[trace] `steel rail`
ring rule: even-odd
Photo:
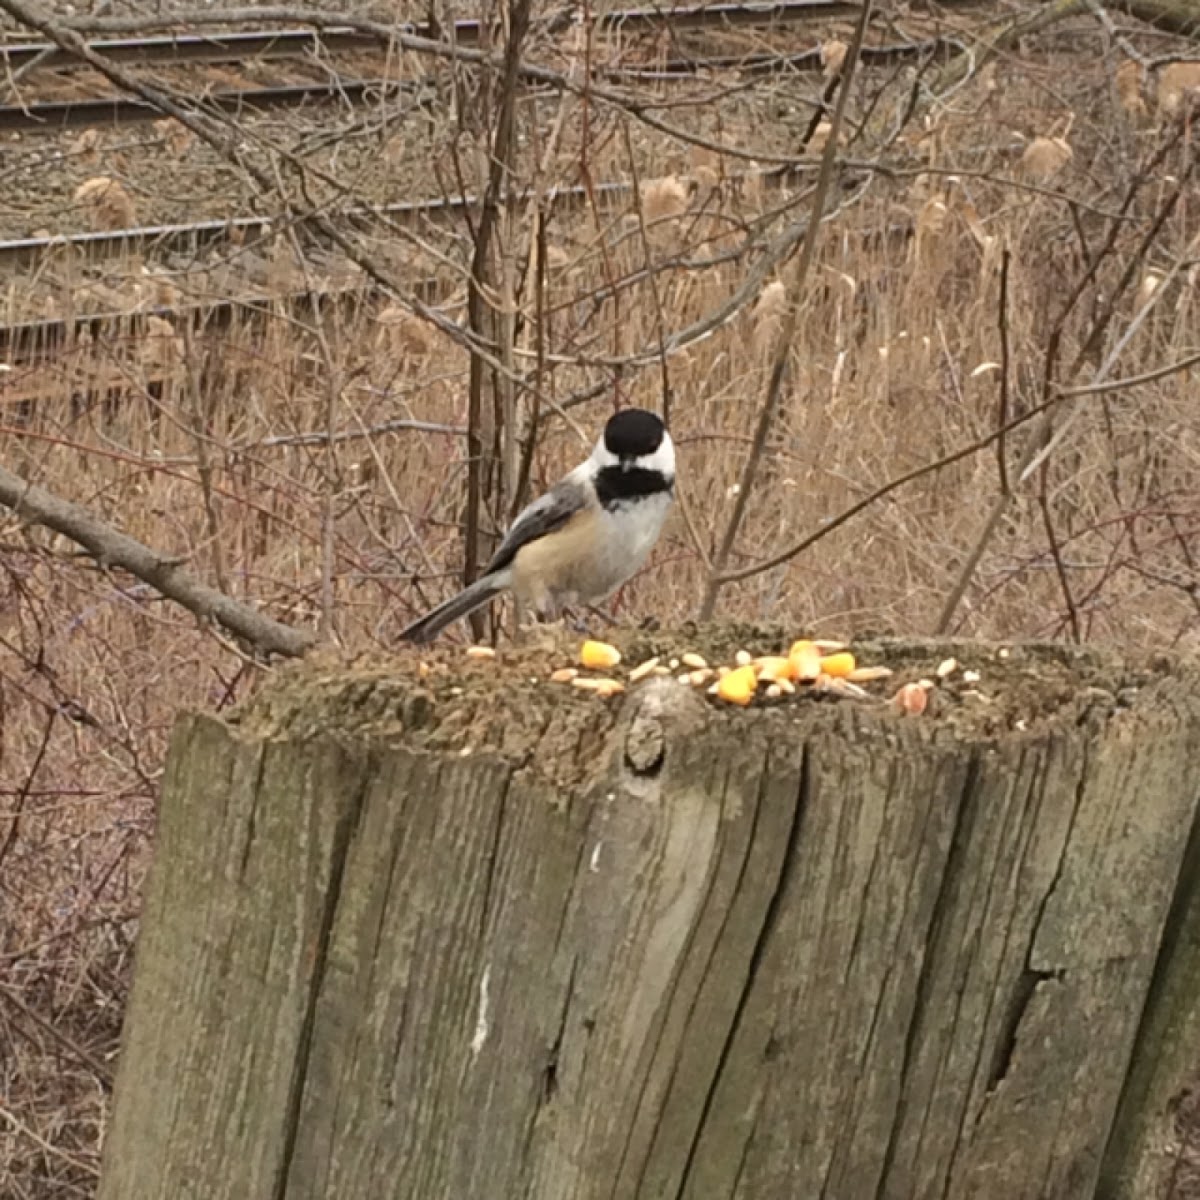
[[[349,286],[320,289],[300,289],[274,296],[249,290],[244,296],[148,307],[127,312],[102,312],[18,322],[0,327],[0,404],[6,402],[6,385],[16,367],[31,367],[48,363],[71,344],[85,341],[91,344],[122,343],[148,331],[148,320],[158,318],[176,323],[194,317],[197,327],[224,329],[238,316],[250,320],[278,314],[281,304],[293,318],[312,317],[315,307],[377,298],[381,291],[373,284],[359,283]],[[412,289],[425,303],[437,303],[444,298],[445,288],[430,280],[419,280]]]
[[[212,92],[202,97],[196,106],[227,114],[255,114],[338,101],[355,106],[408,96],[425,107],[435,96],[434,85],[426,80],[386,79],[361,79]],[[119,96],[96,99],[73,99],[0,106],[0,132],[53,134],[74,129],[132,125],[160,120],[162,111],[140,98]],[[776,54],[762,51],[704,58],[674,57],[655,67],[600,67],[596,73],[606,79],[633,82],[671,82],[706,71],[741,71],[747,74],[767,74],[784,71],[819,72],[824,68],[819,48]],[[862,48],[860,62],[868,69],[891,65],[927,54],[961,48],[956,42],[937,40]]]
[[[120,230],[23,239],[0,242],[0,267],[27,267],[50,253],[70,254],[86,260],[98,260],[129,252],[144,252],[151,247],[161,252],[192,255],[235,241],[240,246],[270,237],[288,222],[278,216],[255,216],[223,219],[219,218],[194,223],[147,226]],[[476,210],[481,201],[472,195],[397,202],[388,205],[348,209],[342,216],[348,222],[381,217],[400,226],[409,227]],[[576,207],[588,201],[593,194],[605,201],[633,193],[632,183],[605,182],[590,190],[580,185],[550,189],[545,195],[552,206]],[[299,213],[292,223],[303,228],[306,217]],[[533,193],[522,193],[517,200],[528,201]],[[764,180],[775,178],[764,173]]]
[[[279,294],[248,291],[244,296],[148,307],[124,312],[96,312],[65,317],[37,319],[0,326],[0,406],[25,394],[18,371],[48,365],[73,344],[108,345],[115,351],[149,331],[149,318],[169,321],[176,329],[189,320],[197,330],[222,330],[239,318],[249,322],[278,316],[281,307],[294,319],[308,319],[323,308],[381,302],[389,293],[371,281],[361,281],[319,289],[300,289]],[[903,221],[864,231],[864,241],[879,240],[907,243],[915,234],[914,222]],[[410,291],[428,305],[442,304],[451,288],[443,281],[422,278],[410,285]]]
[[[231,115],[255,114],[340,101],[356,106],[408,95],[419,101],[433,94],[431,86],[420,81],[393,79],[389,80],[355,80],[216,91],[195,98],[190,102],[199,109]],[[59,100],[0,106],[0,132],[55,134],[76,129],[134,125],[156,121],[163,117],[162,111],[145,100],[124,96],[112,96],[104,98]]]
[[[149,37],[101,39],[89,43],[95,51],[119,63],[166,65],[241,62],[251,58],[288,58],[326,51],[368,50],[379,45],[381,39],[354,28],[335,28],[322,31],[293,28],[223,32],[206,35],[170,34]],[[861,7],[852,0],[778,0],[772,3],[719,4],[620,10],[596,16],[599,28],[636,32],[666,27],[685,30],[762,26],[778,23],[806,23],[856,15]],[[41,67],[60,69],[84,65],[73,55],[50,42],[0,44],[0,72],[20,69],[36,62]],[[454,21],[452,40],[461,45],[479,45],[489,25],[478,18]],[[445,36],[426,23],[398,25],[396,32],[429,38]],[[573,18],[569,13],[547,18],[538,23],[543,30],[553,32],[569,28]]]
[[[176,305],[159,305],[119,312],[95,312],[64,317],[33,319],[0,326],[0,406],[6,401],[6,385],[15,369],[50,364],[65,350],[82,341],[115,348],[148,331],[148,321],[152,316],[169,321],[178,329],[181,322],[192,321],[194,328],[224,329],[237,317],[252,321],[278,315],[281,305],[293,318],[311,318],[314,304],[347,305],[385,300],[389,293],[371,280],[358,280],[315,290],[303,288],[283,293],[265,294],[248,284],[246,294],[202,301],[187,300]],[[903,221],[861,231],[864,241],[907,242],[914,235],[914,222]],[[410,291],[428,304],[440,304],[453,288],[444,281],[421,278],[410,285]]]

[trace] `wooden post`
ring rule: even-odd
[[[671,678],[649,680],[613,702],[530,679],[528,668],[458,662],[460,692],[416,681],[410,660],[366,669],[297,668],[275,682],[233,723],[186,717],[172,743],[100,1198],[515,1200],[712,1200],[1093,1197],[1111,1136],[1200,795],[1200,675],[1179,667],[1135,674],[1097,654],[1019,647],[1003,663],[985,646],[949,648],[982,671],[987,701],[948,691],[927,717],[903,718],[884,705],[799,698],[769,710],[722,708]],[[881,646],[874,660],[936,662],[944,648]],[[1137,1154],[1133,1119],[1122,1115],[1123,1155]]]

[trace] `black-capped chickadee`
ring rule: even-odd
[[[428,643],[450,624],[483,606],[505,590],[513,590],[522,604],[548,616],[572,605],[596,604],[609,596],[642,566],[658,538],[673,499],[675,468],[674,445],[660,417],[642,409],[626,409],[610,417],[589,458],[518,515],[489,564],[475,582],[403,630],[401,639]]]

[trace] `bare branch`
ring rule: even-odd
[[[722,574],[740,531],[786,376],[804,298],[803,291],[813,259],[827,196],[834,174],[838,145],[854,74],[871,14],[871,0],[864,0],[851,44],[842,69],[841,85],[822,158],[803,246],[789,287],[788,308],[775,342],[772,370],[766,395],[760,410],[752,445],[743,466],[732,513],[711,566],[699,614],[701,620],[711,619],[723,581]]]
[[[125,570],[204,620],[213,620],[261,653],[300,657],[316,643],[312,634],[281,623],[191,577],[180,569],[178,560],[159,553],[96,518],[88,509],[56,496],[0,467],[0,503],[9,508],[22,520],[54,530],[84,548],[104,568],[117,567]]]
[[[1049,411],[1069,399],[1119,390],[1158,380],[1200,362],[1200,352],[1173,363],[1170,367],[1101,385],[1064,390],[980,438],[898,476],[852,504],[811,533],[769,558],[723,575],[722,582],[739,582],[770,570],[790,560],[890,494],[909,484],[946,468],[996,444],[1014,430],[1044,416]]]

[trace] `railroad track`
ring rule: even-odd
[[[429,105],[436,99],[436,86],[425,80],[387,79],[339,79],[323,82],[209,92],[192,102],[201,109],[230,115],[255,114],[333,103],[354,106],[408,99],[415,105]],[[110,96],[105,98],[57,100],[0,106],[0,133],[55,133],[86,128],[117,127],[157,121],[164,114],[148,102],[134,97]],[[631,82],[669,82],[707,72],[740,71],[747,75],[783,72],[820,72],[823,68],[820,52],[816,48],[793,53],[772,54],[763,52],[699,58],[685,57],[668,58],[653,68],[600,67],[595,73],[607,80]],[[956,42],[940,39],[863,48],[860,61],[865,69],[884,67],[959,48]]]
[[[237,62],[379,48],[379,39],[356,29],[313,30],[289,29],[99,41],[92,48],[120,62],[163,65]],[[636,9],[616,11],[597,18],[601,29],[635,33],[670,27],[673,31],[708,30],[802,24],[854,14],[858,6],[845,0],[780,0],[766,4],[725,4],[669,9]],[[431,98],[430,83],[418,80],[357,78],[207,92],[198,101],[200,106],[222,114],[253,114],[328,103],[358,105],[408,96],[420,102]],[[130,125],[158,120],[162,114],[144,99],[111,95],[103,97],[24,101],[0,106],[0,132],[27,134]],[[819,71],[822,65],[818,51],[776,54],[759,52],[715,57],[674,56],[650,69],[601,67],[596,74],[613,81],[672,81],[704,71],[741,70],[749,74],[777,71]],[[79,60],[46,43],[0,46],[0,76],[24,68],[80,66]],[[888,65],[927,52],[929,42],[864,48],[863,63],[867,67]],[[453,35],[460,45],[480,42],[484,29],[478,20],[457,21]],[[569,18],[549,18],[544,28],[568,27]],[[404,30],[428,36],[430,29],[410,25]]]
[[[115,357],[148,330],[151,317],[169,321],[178,329],[190,322],[195,328],[222,329],[236,319],[250,321],[278,316],[281,310],[303,320],[312,318],[314,307],[357,305],[386,301],[388,293],[369,280],[360,278],[316,289],[306,288],[270,294],[247,287],[244,293],[215,300],[185,301],[173,306],[153,305],[117,312],[92,312],[57,318],[34,319],[0,326],[0,404],[17,397],[7,376],[16,368],[52,362],[73,346],[85,342],[93,346],[109,346]],[[411,293],[432,306],[445,301],[451,285],[442,280],[422,279],[409,285]],[[914,223],[901,220],[882,229],[863,230],[864,240],[881,239],[903,245],[913,236]],[[607,183],[595,189],[603,202],[629,196],[633,189],[629,183]],[[559,199],[578,205],[588,201],[583,189],[564,189]],[[790,177],[767,172],[762,177],[768,187],[779,188]],[[463,201],[442,202],[447,210],[466,207]]]
[[[313,29],[291,28],[111,39],[89,42],[93,50],[116,62],[127,64],[162,65],[238,63],[253,58],[301,57],[320,52],[344,52],[369,50],[380,46],[380,39],[367,32],[351,28]],[[596,15],[597,28],[635,33],[665,28],[689,30],[768,26],[772,24],[807,23],[857,15],[860,6],[852,0],[777,0],[767,3],[723,3],[691,6],[627,9]],[[51,43],[0,44],[0,74],[32,67],[60,69],[83,67],[79,59]],[[479,45],[490,26],[479,18],[454,21],[453,30],[438,30],[427,24],[403,24],[395,32],[426,38],[442,38],[467,46]],[[568,30],[574,17],[568,12],[539,21],[539,31],[553,33]]]
[[[322,83],[286,85],[263,88],[212,91],[192,100],[192,104],[203,111],[233,116],[259,114],[321,104],[340,103],[353,106],[410,98],[416,105],[425,102],[434,95],[431,87],[418,81],[377,79],[373,80],[340,80]],[[111,96],[106,98],[46,101],[0,107],[0,132],[21,133],[56,133],[87,128],[117,127],[157,121],[163,117],[162,111],[149,103],[133,97]]]

